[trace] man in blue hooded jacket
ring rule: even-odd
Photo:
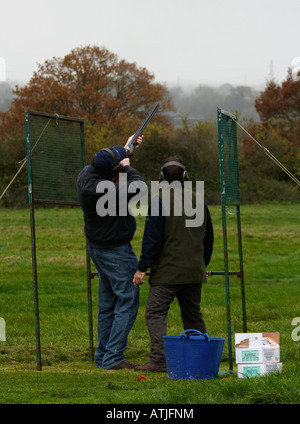
[[[128,335],[135,321],[139,305],[139,290],[132,285],[132,279],[137,267],[137,258],[130,243],[136,230],[135,219],[126,206],[127,212],[121,216],[119,212],[119,193],[125,191],[128,203],[135,194],[128,191],[129,185],[134,181],[144,181],[142,175],[136,170],[130,166],[130,160],[126,156],[126,149],[121,146],[115,146],[108,149],[103,149],[96,153],[92,164],[85,167],[80,173],[77,180],[78,199],[83,210],[85,226],[84,230],[87,241],[88,252],[95,265],[99,276],[98,315],[98,344],[95,354],[96,365],[105,369],[132,369],[135,365],[125,360],[124,352],[127,346]],[[113,186],[113,192],[115,204],[115,213],[107,213],[99,211],[98,203],[105,194],[105,190],[98,190],[101,185],[109,187]],[[117,182],[115,177],[120,172],[127,174],[125,182]],[[137,141],[138,145],[143,141],[140,136]]]

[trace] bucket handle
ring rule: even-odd
[[[180,335],[182,337],[189,337],[195,335],[203,336],[206,340],[207,341],[209,341],[209,337],[207,333],[203,333],[197,330],[193,329],[186,329],[188,330],[184,330]],[[189,334],[184,334],[187,332],[192,332]]]

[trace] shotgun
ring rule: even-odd
[[[156,113],[159,107],[160,107],[160,103],[158,102],[157,102],[148,114],[145,119],[132,138],[129,144],[125,147],[127,155],[128,158],[132,153],[137,144],[137,138],[142,135],[145,129],[146,128],[150,121]]]
[[[130,157],[133,151],[137,144],[137,139],[141,134],[142,136],[143,132],[157,111],[160,106],[160,102],[157,102],[148,114],[140,126],[131,139],[129,143],[125,148],[126,152],[126,158]],[[117,183],[119,180],[119,173],[121,168],[119,166],[118,170],[113,178],[113,182]]]

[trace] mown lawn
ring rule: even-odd
[[[6,341],[0,341],[0,404],[251,404],[298,404],[300,399],[300,342],[292,340],[293,318],[300,317],[300,204],[270,204],[266,205],[244,205],[241,209],[247,320],[248,332],[280,331],[282,373],[257,378],[237,379],[235,363],[233,374],[228,372],[228,355],[225,286],[223,276],[211,276],[203,289],[202,309],[209,335],[226,338],[219,378],[212,380],[172,380],[164,373],[147,374],[148,380],[137,381],[139,376],[135,371],[106,371],[97,369],[89,357],[89,335],[87,297],[85,244],[82,214],[80,208],[36,208],[36,226],[42,365],[42,371],[37,371],[33,295],[29,210],[0,210],[0,316],[6,321]],[[149,352],[149,337],[144,321],[144,315],[148,285],[144,285],[140,291],[140,308],[137,320],[130,335],[126,355],[128,360],[143,363],[147,361]],[[221,210],[219,205],[210,207],[215,231],[215,245],[213,257],[207,270],[214,271],[224,270]],[[242,315],[239,279],[232,275],[230,283],[231,319],[233,340],[235,332],[242,332]],[[238,267],[238,257],[235,216],[228,215],[229,267],[234,272]],[[176,301],[169,310],[169,334],[177,335],[182,332],[179,309]],[[137,217],[137,230],[133,243],[136,254],[140,255],[144,217]],[[97,286],[96,278],[92,285],[93,306],[94,340],[96,344]]]

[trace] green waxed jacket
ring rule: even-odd
[[[174,196],[171,196],[170,209],[170,216],[165,216],[165,222],[163,240],[160,253],[154,264],[152,265],[149,280],[149,285],[163,285],[180,284],[203,283],[207,281],[205,268],[204,253],[204,245],[203,241],[205,236],[208,210],[204,207],[204,217],[203,224],[198,227],[188,227],[186,224],[187,217],[184,212],[179,216],[175,216],[174,211]]]

